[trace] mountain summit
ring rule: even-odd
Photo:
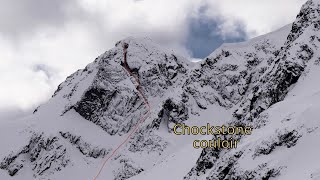
[[[224,44],[200,62],[194,63],[183,57],[154,43],[151,39],[130,37],[116,43],[115,47],[101,55],[83,69],[76,71],[60,84],[50,100],[36,109],[32,115],[12,122],[3,122],[0,133],[3,138],[0,153],[0,179],[93,179],[100,168],[101,172],[97,179],[120,180],[178,179],[193,180],[266,179],[320,179],[320,171],[317,157],[320,147],[318,139],[320,135],[318,113],[320,106],[320,86],[318,82],[320,63],[320,39],[319,35],[320,23],[320,0],[310,0],[303,5],[294,22],[274,32],[240,43]],[[208,123],[217,125],[250,126],[254,128],[250,136],[239,136],[240,141],[236,149],[217,149],[213,148],[193,149],[192,142],[196,139],[216,139],[216,136],[177,136],[172,132],[175,124],[204,125]],[[123,64],[126,56],[127,64]]]

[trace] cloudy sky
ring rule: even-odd
[[[93,60],[100,54],[114,46],[115,42],[129,36],[148,36],[159,44],[171,48],[178,53],[193,58],[203,58],[224,42],[242,41],[277,29],[293,21],[301,6],[307,0],[188,0],[45,0],[0,0],[0,119],[14,117],[38,105],[48,99],[61,81],[67,76],[76,70],[82,68]]]

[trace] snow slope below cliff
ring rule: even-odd
[[[248,173],[255,174],[254,179],[262,178],[266,175],[262,169],[256,168],[266,163],[272,178],[274,179],[285,180],[299,179],[310,180],[320,180],[320,171],[318,153],[320,149],[320,123],[319,119],[320,113],[320,83],[315,83],[320,75],[320,66],[314,61],[310,61],[309,67],[304,74],[295,85],[284,100],[275,104],[261,114],[261,120],[266,125],[257,130],[253,131],[252,135],[244,137],[240,142],[238,148],[225,154],[227,158],[234,153],[239,152],[243,153],[234,166],[237,170],[239,177],[246,178],[250,177]],[[150,170],[131,178],[133,180],[142,180],[153,179],[157,180],[168,179],[182,180],[194,165],[200,155],[201,151],[194,149],[191,143],[180,147],[177,151],[160,162]],[[200,180],[211,179],[218,176],[218,174],[211,174],[209,170],[207,173],[200,176],[197,176],[193,179]],[[224,167],[224,163],[228,164],[228,160],[222,158],[220,163],[217,163],[217,167]],[[201,137],[207,139],[211,139],[211,137]]]

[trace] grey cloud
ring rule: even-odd
[[[195,16],[189,14],[186,22],[172,32],[165,29],[155,29],[151,28],[141,20],[140,24],[132,23],[125,23],[115,29],[105,29],[109,27],[103,25],[110,23],[103,20],[102,14],[86,12],[76,0],[26,0],[22,1],[14,0],[0,0],[1,5],[0,8],[0,33],[10,38],[32,37],[33,33],[38,32],[45,31],[44,27],[49,27],[60,28],[72,21],[76,21],[86,27],[94,39],[98,48],[104,48],[110,44],[120,39],[139,34],[150,37],[155,41],[162,45],[169,47],[176,48],[184,54],[189,50],[195,58],[202,58],[209,54],[224,42],[232,42],[243,41],[247,36],[240,22],[237,31],[240,36],[224,38],[221,34],[216,33],[219,27],[223,22],[223,17],[209,17],[205,15],[206,11],[213,10],[204,5],[199,7],[199,13]],[[43,71],[50,77],[47,71]]]
[[[81,7],[77,3],[77,1],[69,0],[10,0],[0,0],[0,32],[8,37],[17,37],[37,31],[38,28],[49,27],[59,27],[63,26],[66,22],[75,17],[81,16]]]
[[[236,36],[231,35],[226,37],[219,32],[221,31],[220,27],[224,22],[223,17],[207,17],[205,12],[209,10],[207,6],[203,6],[199,8],[197,16],[194,16],[189,19],[189,32],[186,43],[186,47],[191,51],[194,58],[203,58],[207,56],[222,44],[230,42],[240,42],[246,40],[248,37],[244,25],[241,21],[237,21],[235,25],[236,26],[235,31]]]
[[[49,81],[56,73],[56,71],[52,68],[44,64],[35,64],[33,67],[33,71],[36,72],[43,72],[47,77]]]

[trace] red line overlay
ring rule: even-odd
[[[144,116],[140,118],[140,119],[134,127],[133,129],[122,143],[115,149],[113,151],[111,155],[105,159],[103,163],[98,172],[94,178],[94,180],[98,180],[97,179],[100,175],[107,162],[111,159],[123,145],[125,145],[135,132],[137,132],[138,129],[141,124],[149,117],[151,109],[149,103],[147,99],[141,91],[140,88],[141,87],[138,79],[126,68],[125,68],[129,75],[133,76],[135,80],[139,85],[137,89],[138,93],[143,99],[145,104],[147,105],[148,109],[148,113]]]

